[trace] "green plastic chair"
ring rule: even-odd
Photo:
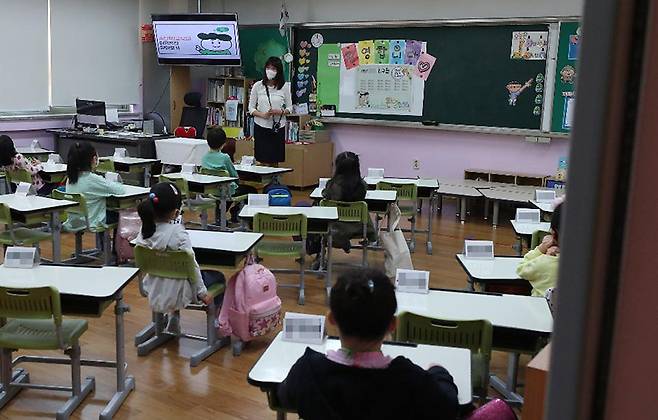
[[[397,192],[397,203],[403,217],[407,217],[411,224],[411,229],[410,231],[412,235],[409,248],[410,248],[410,252],[414,252],[416,243],[416,216],[418,209],[418,189],[416,183],[396,183],[385,181],[381,181],[377,183],[376,190],[393,190]],[[378,216],[378,221],[381,219]]]
[[[98,164],[95,169],[95,172],[102,174],[109,172],[116,172],[113,160],[109,159],[103,159],[98,161]]]
[[[216,200],[205,198],[199,194],[191,193],[190,191],[188,182],[182,178],[171,178],[165,175],[159,175],[159,182],[167,182],[175,184],[180,191],[183,199],[183,205],[186,210],[192,213],[199,213],[200,215],[202,229],[207,229],[208,221],[208,211],[214,209],[216,206]]]
[[[256,257],[266,256],[296,258],[299,258],[300,273],[300,282],[296,285],[288,284],[280,285],[280,287],[294,287],[299,288],[299,293],[298,304],[303,305],[305,301],[304,278],[304,270],[306,250],[307,226],[307,220],[306,216],[302,214],[286,215],[275,215],[263,213],[255,213],[253,220],[253,232],[262,233],[266,239],[260,241],[255,248]],[[300,240],[290,239],[293,237],[300,238]],[[281,238],[273,240],[266,238]]]
[[[58,290],[52,287],[20,288],[12,288],[0,287],[0,318],[2,325],[0,329],[0,348],[2,352],[1,365],[3,391],[0,397],[0,409],[4,406],[24,388],[43,389],[71,392],[71,397],[57,412],[56,419],[68,419],[71,414],[95,388],[95,381],[93,377],[85,379],[83,386],[81,382],[81,368],[79,339],[89,326],[86,320],[64,320],[62,316],[60,298]],[[63,350],[70,358],[72,383],[70,387],[36,384],[30,383],[29,374],[20,368],[15,376],[12,367],[12,353],[18,350]],[[31,356],[21,356],[20,361],[43,362],[43,357]]]
[[[27,170],[23,169],[19,169],[17,170],[6,170],[5,173],[6,179],[11,183],[17,184],[21,182],[32,184],[32,176]]]
[[[535,249],[538,245],[540,245],[543,240],[545,236],[547,236],[551,234],[550,232],[538,230],[538,231],[533,232],[531,239],[530,247],[530,251],[531,250]]]
[[[471,350],[472,382],[474,390],[479,391],[482,398],[486,398],[489,384],[489,369],[492,350],[492,335],[493,329],[491,323],[487,320],[447,320],[430,318],[407,312],[404,312],[398,316],[398,323],[396,331],[396,339],[399,341],[442,346],[463,348]]]
[[[363,201],[355,202],[347,202],[324,199],[320,201],[320,206],[325,207],[333,207],[337,208],[339,222],[346,223],[358,223],[362,225],[362,235],[359,237],[355,237],[362,239],[362,247],[363,253],[362,262],[362,266],[366,267],[368,265],[367,260],[368,239],[367,234],[367,230],[369,219],[369,213],[367,203]]]
[[[135,264],[144,274],[158,277],[162,277],[184,281],[189,281],[196,276],[198,266],[192,254],[185,251],[166,251],[149,249],[139,245],[134,248]],[[191,367],[196,367],[204,360],[230,342],[230,336],[219,340],[214,323],[217,315],[217,309],[213,301],[208,305],[201,303],[188,305],[185,309],[205,311],[206,315],[206,324],[207,336],[202,336],[184,333],[179,336],[182,337],[206,342],[206,346],[191,356],[190,363]],[[138,356],[145,356],[153,350],[174,338],[175,336],[165,333],[166,318],[164,313],[152,312],[152,322],[134,337]],[[213,298],[224,293],[225,284],[215,284],[208,288],[207,294]],[[143,286],[140,281],[140,291],[146,296]]]
[[[85,196],[79,193],[75,193],[63,192],[57,189],[52,191],[52,198],[60,200],[68,200],[78,203],[78,206],[66,209],[67,216],[73,216],[77,219],[84,219],[84,224],[76,226],[63,225],[62,228],[66,233],[75,233],[75,249],[73,259],[66,262],[81,262],[87,259],[98,260],[102,261],[104,265],[109,265],[111,261],[111,256],[112,242],[110,236],[110,232],[117,227],[117,223],[100,225],[93,227],[89,225],[88,211]],[[83,245],[82,240],[85,232],[97,234],[102,236],[103,255],[102,259],[95,256],[99,250],[95,249],[90,252],[83,251]]]
[[[16,227],[12,219],[10,208],[5,204],[0,203],[0,224],[5,224],[5,230],[0,233],[0,244],[7,246],[35,246],[39,251],[41,242],[51,240],[53,236],[49,233],[36,229],[32,229],[25,227]]]

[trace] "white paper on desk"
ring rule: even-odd
[[[59,154],[54,154],[54,153],[48,155],[48,159],[46,163],[49,164],[57,164],[61,163],[61,158]]]
[[[195,164],[189,163],[184,163],[182,166],[182,168],[181,172],[185,174],[193,174],[195,170],[196,167]]]
[[[484,241],[466,240],[464,248],[465,252],[465,258],[476,259],[494,259],[494,246],[493,241]]]
[[[368,178],[383,178],[384,176],[384,168],[368,168]]]
[[[106,172],[105,175],[105,179],[110,182],[122,183],[122,180],[119,174],[114,172]]]
[[[232,100],[226,100],[225,106],[226,114],[226,120],[229,121],[237,121],[238,117],[238,100],[230,99]]]
[[[311,344],[321,344],[325,338],[325,316],[319,315],[311,315],[298,313],[286,312],[283,322],[283,340],[288,341],[299,342]]]
[[[33,139],[31,143],[30,148],[32,151],[35,151],[41,148],[38,139]]]
[[[326,188],[327,182],[331,179],[329,178],[319,178],[318,189],[319,187],[322,191],[323,190]]]
[[[540,223],[540,209],[526,209],[518,208],[516,214],[515,221],[519,223],[525,223],[536,224]]]
[[[417,293],[429,293],[429,271],[425,271],[404,269],[396,269],[396,291],[400,292]]]
[[[39,253],[35,247],[17,247],[13,246],[7,248],[4,262],[4,266],[10,268],[32,268],[39,265],[40,261]]]
[[[106,118],[107,122],[115,122],[115,123],[119,122],[118,108],[106,108]]]
[[[261,208],[265,208],[269,207],[269,195],[267,194],[248,194],[248,206],[253,207]]]
[[[15,195],[18,196],[22,196],[22,197],[34,195],[36,194],[33,184],[29,183],[20,182],[17,186],[16,188]]]
[[[556,198],[556,192],[553,190],[536,190],[535,193],[536,201],[539,203],[552,203]]]
[[[245,166],[251,166],[253,165],[255,160],[254,156],[243,155],[241,159],[240,165]]]
[[[124,158],[127,156],[127,152],[125,148],[115,148],[113,157],[116,158]]]

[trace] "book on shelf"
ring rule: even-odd
[[[224,92],[224,83],[222,80],[212,79],[208,79],[208,102],[222,103],[225,101]]]

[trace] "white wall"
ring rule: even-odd
[[[391,0],[287,0],[290,21],[295,23],[318,22],[409,20],[481,18],[564,16],[578,16],[582,14],[583,0],[411,0],[407,1]],[[281,0],[202,0],[202,12],[237,12],[241,24],[269,24],[278,22]]]

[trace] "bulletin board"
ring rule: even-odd
[[[580,43],[580,22],[560,22],[559,41],[555,82],[555,90],[553,102],[553,110],[551,131],[564,133],[570,132],[573,118],[573,112],[575,108],[575,88],[577,76],[577,61]]]

